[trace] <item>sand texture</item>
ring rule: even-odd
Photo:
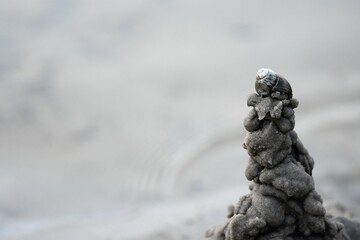
[[[248,95],[254,91],[254,74],[261,67],[270,68],[286,77],[291,84],[293,97],[301,101],[296,110],[296,132],[315,162],[312,174],[316,191],[324,201],[323,206],[342,204],[351,215],[360,216],[360,84],[359,77],[360,55],[360,1],[307,0],[287,2],[283,1],[149,0],[70,1],[18,0],[10,1],[0,0],[0,151],[0,240],[62,240],[66,239],[107,240],[200,240],[209,226],[226,222],[226,207],[250,192],[245,174],[249,156],[242,146],[246,133],[243,123],[251,108],[246,106]],[[257,171],[255,167],[246,171],[248,178]],[[281,105],[273,116],[278,116]],[[340,209],[332,208],[337,215]],[[265,175],[267,180],[276,181]]]

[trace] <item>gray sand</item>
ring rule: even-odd
[[[316,162],[313,175],[317,190],[325,201],[343,203],[353,214],[359,214],[360,192],[360,82],[358,78],[360,62],[359,1],[303,1],[288,3],[281,1],[115,1],[106,2],[70,1],[1,1],[0,74],[1,143],[0,178],[0,239],[10,240],[87,239],[154,240],[201,239],[208,226],[225,221],[226,206],[248,192],[248,183],[244,175],[248,156],[241,146],[245,133],[241,125],[248,112],[246,101],[248,94],[253,92],[254,73],[261,67],[268,67],[280,72],[289,79],[294,90],[294,95],[301,103],[296,111],[296,131]]]

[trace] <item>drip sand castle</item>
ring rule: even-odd
[[[209,229],[206,233],[206,239],[217,240],[256,240],[283,239],[294,240],[307,239],[311,240],[324,239],[360,239],[360,223],[356,220],[332,216],[327,214],[320,196],[315,189],[312,173],[314,161],[294,131],[295,121],[294,109],[298,106],[298,101],[292,97],[292,88],[287,80],[270,69],[260,69],[256,76],[255,88],[257,92],[249,96],[247,103],[252,109],[243,123],[248,132],[243,145],[250,157],[245,173],[247,179],[251,181],[250,188],[250,193],[240,198],[237,204],[229,208],[228,220],[225,224]]]

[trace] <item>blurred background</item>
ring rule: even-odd
[[[295,130],[315,160],[314,176],[317,190],[325,200],[341,203],[358,215],[360,199],[360,86],[359,76],[360,52],[360,1],[240,1],[190,0],[74,1],[34,1],[1,1],[0,14],[0,149],[0,238],[10,240],[29,239],[160,240],[201,239],[208,226],[225,222],[228,205],[236,202],[240,196],[249,192],[244,170],[248,156],[241,146],[245,133],[242,123],[249,110],[246,104],[247,96],[254,91],[255,74],[260,67],[271,68],[288,79],[300,104],[296,112],[297,124]]]

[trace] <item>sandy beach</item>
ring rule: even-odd
[[[227,207],[249,191],[244,172],[248,156],[242,145],[246,133],[242,122],[250,109],[246,105],[247,96],[254,92],[255,74],[260,67],[271,68],[288,79],[300,104],[296,111],[296,132],[316,162],[313,174],[317,190],[326,202],[339,202],[360,217],[360,46],[360,3],[356,1],[301,1],[297,2],[271,1],[144,1],[35,1],[1,1],[0,16],[0,100],[0,240],[61,240],[65,239],[108,240],[200,240],[209,226],[222,223],[226,217]]]

